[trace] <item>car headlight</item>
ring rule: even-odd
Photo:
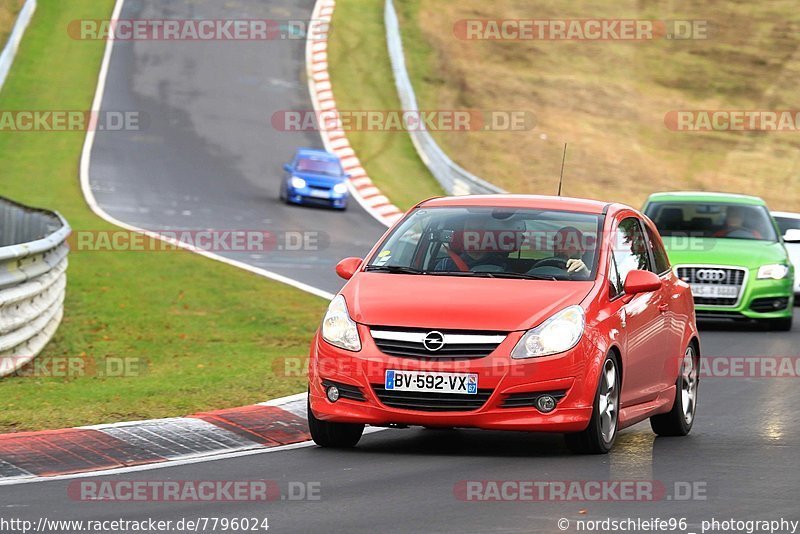
[[[350,317],[344,297],[339,295],[331,301],[322,323],[322,336],[324,340],[333,345],[343,349],[356,352],[361,350],[361,343],[356,324]]]
[[[568,307],[553,315],[537,327],[526,332],[516,345],[511,354],[512,358],[519,359],[545,356],[564,352],[574,347],[580,339],[583,333],[585,325],[585,315],[583,309],[577,305]]]
[[[302,178],[296,176],[292,176],[291,181],[291,185],[293,188],[300,189],[305,188],[307,184],[305,180]]]
[[[346,183],[338,183],[333,186],[333,191],[338,194],[343,194],[347,193],[348,189],[348,188]]]
[[[787,265],[779,264],[773,264],[769,265],[764,265],[759,268],[757,276],[757,279],[772,279],[777,280],[784,279],[788,275],[790,270]]]

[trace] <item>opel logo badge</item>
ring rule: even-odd
[[[428,351],[433,352],[440,350],[444,345],[444,335],[440,332],[436,331],[432,331],[427,333],[423,340],[423,345]]]
[[[718,269],[702,269],[697,271],[696,275],[698,280],[706,282],[719,282],[723,281],[727,278],[727,274],[724,270]]]

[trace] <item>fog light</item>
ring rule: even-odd
[[[332,403],[337,401],[338,400],[340,395],[337,387],[332,385],[332,386],[328,387],[326,393],[328,400]]]
[[[550,413],[555,409],[556,405],[556,401],[554,397],[550,395],[543,395],[538,397],[536,401],[536,406],[539,411],[543,413]]]

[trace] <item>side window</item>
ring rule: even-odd
[[[609,271],[608,275],[610,286],[610,297],[611,299],[615,298],[623,293],[623,284],[620,278],[615,256],[613,249],[609,256]]]
[[[666,252],[663,246],[653,231],[649,226],[646,226],[647,230],[649,246],[652,252],[655,263],[654,269],[652,269],[655,274],[662,274],[670,269],[670,263]]]
[[[623,219],[616,231],[614,246],[614,256],[615,256],[620,279],[624,283],[628,274],[633,270],[650,270],[650,260],[647,242],[642,231],[641,225],[638,219],[634,217]]]

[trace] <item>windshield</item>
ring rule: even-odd
[[[449,207],[417,210],[389,235],[368,263],[367,270],[409,274],[543,279],[548,280],[589,280],[595,277],[597,258],[596,242],[602,223],[602,217],[598,215],[563,211],[481,207],[477,208]]]
[[[645,214],[653,220],[662,236],[701,237],[777,241],[775,229],[770,216],[765,207],[736,204],[693,202],[662,202],[649,204]]]
[[[333,176],[341,176],[341,170],[339,165],[336,161],[321,160],[305,158],[302,158],[297,161],[296,169],[301,172],[308,172],[328,175]]]

